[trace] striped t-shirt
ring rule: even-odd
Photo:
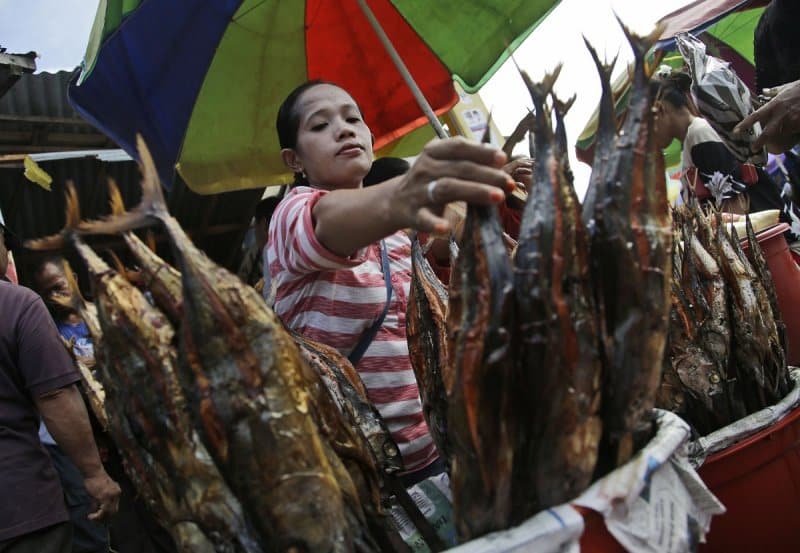
[[[354,348],[363,332],[381,315],[386,302],[386,287],[381,266],[380,243],[372,244],[346,259],[330,251],[316,239],[312,217],[313,206],[326,192],[302,186],[293,188],[277,208],[270,222],[267,253],[275,294],[274,309],[288,327],[310,338],[332,346],[346,356]],[[382,326],[356,367],[367,389],[369,397],[384,419],[402,455],[406,472],[415,471],[425,467],[437,458],[437,453],[423,416],[418,387],[408,354],[405,313],[411,277],[410,240],[404,232],[396,232],[384,240],[388,253],[393,291],[391,302]]]

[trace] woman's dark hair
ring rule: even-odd
[[[651,93],[657,99],[668,101],[672,106],[678,108],[686,107],[694,111],[694,105],[690,98],[690,91],[692,82],[692,78],[689,74],[679,71],[673,71],[668,74],[658,74],[650,81]]]
[[[410,168],[410,164],[405,159],[393,157],[383,157],[374,161],[370,170],[363,180],[363,186],[366,187],[383,182],[397,176],[407,173]]]
[[[312,88],[319,85],[329,85],[346,90],[337,84],[329,81],[318,79],[308,81],[293,89],[282,103],[279,108],[276,120],[276,128],[281,149],[288,148],[295,148],[296,146],[300,120],[300,115],[296,109],[296,105],[303,93]],[[302,174],[296,173],[293,185],[303,185],[307,184],[306,180]],[[356,104],[360,113],[362,109]]]

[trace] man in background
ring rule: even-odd
[[[51,456],[63,486],[70,518],[73,525],[73,553],[98,553],[112,550],[122,553],[149,553],[174,551],[174,545],[170,537],[155,521],[142,500],[136,497],[136,491],[124,472],[121,461],[113,443],[99,430],[96,435],[104,454],[103,463],[126,492],[120,504],[119,513],[109,528],[86,517],[91,508],[91,501],[77,468],[65,454],[58,441],[54,439],[43,422],[39,430],[40,439]],[[64,302],[70,295],[69,285],[66,278],[62,258],[53,257],[43,260],[33,275],[33,286],[42,298],[63,340],[71,345],[73,356],[91,369],[96,363],[94,346],[87,326],[81,316]]]
[[[73,553],[105,553],[109,551],[109,534],[106,525],[87,518],[92,508],[92,500],[83,484],[79,470],[64,453],[48,430],[43,421],[39,429],[39,437],[48,452],[59,475],[64,492],[66,504],[73,527]],[[89,368],[95,365],[94,347],[87,326],[78,313],[57,301],[58,297],[69,298],[70,292],[60,258],[47,258],[33,274],[33,287],[43,300],[52,317],[61,336],[71,346],[74,357]]]
[[[87,516],[93,520],[105,520],[117,511],[120,489],[103,468],[83,400],[76,385],[80,377],[41,298],[29,289],[0,279],[0,421],[0,490],[4,491],[0,505],[0,553],[69,553],[72,549],[72,529],[64,503],[63,491],[53,465],[38,436],[39,423],[42,419],[81,475],[84,487],[94,503]],[[0,275],[5,275],[9,263],[4,226],[0,235]]]

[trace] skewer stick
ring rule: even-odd
[[[428,118],[430,123],[434,129],[439,138],[447,138],[449,137],[432,108],[420,89],[380,24],[367,4],[365,0],[357,0],[357,3],[367,19],[412,93],[421,109]]]

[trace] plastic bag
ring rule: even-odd
[[[761,132],[761,124],[756,124],[751,131],[744,133],[733,133],[734,127],[753,111],[750,91],[727,62],[708,54],[704,43],[689,33],[680,33],[676,38],[678,49],[689,67],[692,78],[692,96],[700,113],[709,123],[738,160],[756,165],[764,165],[766,161],[766,151],[754,153],[751,149],[751,144]]]

